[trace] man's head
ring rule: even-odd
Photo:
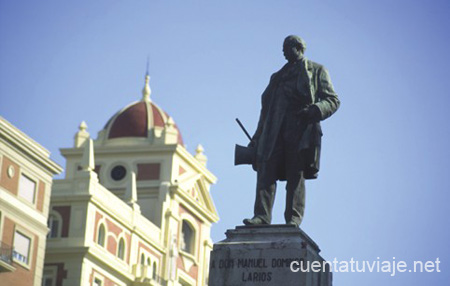
[[[306,44],[304,40],[298,36],[293,35],[287,36],[284,41],[283,48],[283,53],[288,62],[294,62],[302,58],[305,50],[306,48]]]

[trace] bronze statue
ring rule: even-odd
[[[320,121],[329,117],[338,109],[340,102],[334,90],[327,70],[321,65],[306,59],[304,53],[306,47],[305,43],[300,37],[292,35],[284,39],[283,52],[288,62],[277,72],[272,75],[268,86],[262,95],[262,107],[257,128],[248,147],[255,152],[253,167],[257,173],[256,199],[254,209],[254,217],[243,221],[245,225],[258,225],[271,223],[273,205],[275,196],[277,180],[287,181],[286,188],[286,198],[285,219],[287,224],[300,225],[303,217],[305,205],[305,179],[316,179],[318,174],[322,131]]]

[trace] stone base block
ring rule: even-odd
[[[209,286],[267,286],[271,285],[282,286],[332,286],[332,274],[329,270],[330,268],[319,254],[320,250],[316,243],[305,233],[297,227],[289,225],[268,225],[266,226],[238,226],[234,229],[226,232],[226,239],[214,245],[210,260]]]

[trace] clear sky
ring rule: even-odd
[[[140,99],[148,54],[150,59],[152,99],[170,114],[181,129],[188,150],[193,153],[198,142],[202,144],[209,159],[208,166],[220,181],[210,189],[221,219],[212,229],[213,241],[223,240],[225,230],[241,224],[242,219],[252,215],[256,175],[249,166],[233,167],[234,144],[247,145],[247,139],[233,120],[238,116],[252,133],[259,117],[260,97],[270,78],[285,62],[281,51],[283,38],[291,33],[301,35],[307,43],[306,57],[327,66],[342,103],[337,113],[322,124],[324,132],[320,178],[307,183],[306,213],[302,228],[320,245],[324,259],[388,260],[423,261],[440,259],[440,273],[400,273],[392,277],[386,273],[334,273],[334,285],[446,285],[450,279],[450,233],[449,229],[450,171],[449,83],[450,47],[450,1],[367,0],[279,1],[260,0],[198,1],[103,0],[89,1],[19,1],[0,0],[0,114],[53,153],[51,157],[64,167],[64,161],[58,149],[73,146],[73,137],[80,122],[84,119],[93,138],[113,114],[128,103]],[[283,223],[285,187],[279,184],[274,223]]]

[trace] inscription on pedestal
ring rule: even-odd
[[[301,265],[315,263],[319,264],[324,261],[320,256],[318,247],[307,235],[297,228],[290,228],[282,226],[263,227],[256,228],[238,227],[234,230],[227,231],[227,239],[215,244],[211,254],[209,286],[278,285],[288,286],[293,285],[316,286],[331,286],[331,274],[319,268],[316,272],[306,272],[298,271],[294,273],[291,269],[291,263],[295,262]]]
[[[241,282],[271,282],[274,274],[279,274],[280,270],[285,271],[286,269],[290,271],[291,262],[295,261],[299,263],[299,265],[304,262],[304,258],[285,258],[280,257],[276,258],[250,258],[228,259],[211,260],[210,269],[228,270],[230,269],[241,272]]]

